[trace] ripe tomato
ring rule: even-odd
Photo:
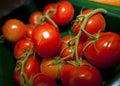
[[[61,70],[61,75],[60,73],[61,77],[61,80],[62,86],[102,86],[102,77],[100,73],[95,67],[87,65],[79,66],[74,66],[70,64],[66,64]]]
[[[17,19],[10,19],[6,21],[2,28],[2,32],[4,36],[7,40],[11,42],[15,42],[19,40],[25,36],[26,34],[26,29],[25,24],[21,21]]]
[[[109,68],[114,66],[120,62],[120,36],[117,34],[113,32],[102,32],[101,34],[100,32],[100,37],[93,43],[89,44],[86,48],[84,52],[85,56],[90,63],[98,67],[103,68]],[[86,43],[85,44],[85,45],[92,40],[90,39],[88,39]]]
[[[60,71],[63,65],[64,64],[60,63],[55,64],[56,62],[55,58],[53,58],[55,59],[51,58],[47,59],[49,58],[44,58],[41,62],[40,68],[41,72],[42,73],[43,73],[50,76],[51,77],[56,80],[60,78]]]
[[[43,9],[43,13],[47,13],[45,12],[48,11],[50,9],[54,9],[58,6],[57,5],[56,3],[48,3]],[[53,15],[53,11],[51,11],[50,10],[49,15]]]
[[[39,18],[43,15],[42,12],[38,11],[36,11],[32,13],[29,18],[29,23],[36,26],[36,25],[40,24]]]
[[[31,55],[25,64],[25,66],[24,70],[28,78],[29,79],[31,79],[29,78],[35,74],[39,73],[40,72],[40,68],[39,65],[40,67],[40,62],[38,58],[39,57],[32,56]]]
[[[54,57],[56,54],[60,44],[60,38],[61,40],[60,33],[57,28],[56,28],[52,25],[45,23],[43,25],[39,25],[33,30],[32,39],[35,46],[36,51],[38,54],[39,55],[44,58]]]
[[[64,36],[61,40],[62,40],[62,42],[58,51],[58,54],[61,55],[59,56],[63,58],[72,54],[73,51],[74,53],[75,49],[75,40],[73,40],[71,41],[72,38],[74,38],[74,36],[66,35],[68,36]],[[81,40],[78,45],[78,56],[81,57],[82,55],[82,51],[83,43]],[[73,57],[69,56],[71,57],[65,60],[75,60],[75,54]]]
[[[27,31],[26,36],[30,38],[32,38],[32,32],[34,28],[34,26],[30,24],[26,24],[26,29]]]
[[[32,83],[33,81],[32,86],[57,86],[57,84],[55,80],[49,76],[45,74],[41,73],[37,73],[39,74],[34,75],[33,79]]]
[[[105,29],[106,23],[104,18],[102,14],[98,13],[95,14],[89,18],[87,23],[84,29],[88,32],[88,33],[93,34],[97,33],[99,30],[103,31]],[[73,29],[73,33],[74,31],[75,35],[77,35],[79,31],[83,21],[79,24],[76,22],[74,22]],[[83,32],[80,39],[84,41],[89,37]],[[92,12],[92,10],[91,9],[87,9],[87,10],[82,11],[82,15],[83,13],[84,15],[90,13],[88,12]]]
[[[20,58],[24,57],[25,52],[30,49],[33,49],[33,43],[31,39],[27,38],[26,39],[22,39],[17,42],[14,47],[14,55],[17,60],[22,59]],[[33,50],[33,52],[34,52],[34,51]]]
[[[70,2],[66,1],[61,1],[57,3],[56,13],[52,16],[51,17],[55,22],[56,24],[61,25],[65,25],[69,23],[73,18],[74,14],[74,8],[72,4]]]
[[[16,84],[20,85],[20,69],[16,67],[15,68],[13,73],[13,77]]]
[[[34,56],[30,56],[26,63],[25,64],[24,68],[24,72],[26,75],[28,79],[28,80],[34,76],[36,74],[40,72],[40,66],[39,68],[40,64],[40,60],[36,57]],[[14,72],[14,79],[16,83],[20,85],[20,78],[21,76],[20,75],[21,71],[21,67],[20,65],[18,69],[16,65]]]

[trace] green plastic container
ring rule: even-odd
[[[75,9],[75,16],[80,12],[81,8],[93,8],[91,9],[100,8],[104,8],[109,11],[108,12],[106,15],[105,13],[105,17],[107,25],[106,30],[108,31],[112,31],[116,32],[120,34],[120,7],[117,7],[103,4],[92,2],[91,2],[88,0],[68,0],[74,5]],[[15,59],[14,59],[12,47],[11,47],[9,43],[8,45],[7,43],[5,44],[0,44],[0,86],[17,86],[14,81],[13,77],[13,73],[15,65]],[[28,18],[30,14],[34,11],[38,10],[42,10],[43,7],[48,3],[52,2],[56,2],[59,0],[47,1],[47,0],[42,2],[39,0],[33,0],[35,1],[31,1],[31,3],[23,5],[9,14],[9,15],[6,16],[1,19],[0,20],[0,26],[1,28],[3,24],[4,24],[7,19],[12,18],[17,18],[21,20],[26,23],[28,23]],[[106,71],[102,70],[102,72],[104,76],[104,80],[107,82],[112,79],[112,78],[117,76],[116,80],[118,78],[120,78],[120,73],[119,75],[120,69],[120,65],[119,65],[114,68],[107,70]],[[63,30],[62,32],[61,30],[61,36],[64,36],[68,34],[67,30]],[[67,25],[67,28],[70,28],[70,24],[68,27]],[[115,81],[115,77],[114,80],[112,81]],[[62,27],[65,28],[66,28],[66,27]],[[1,30],[0,32],[1,34]],[[112,84],[111,86],[113,86]]]

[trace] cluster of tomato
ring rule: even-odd
[[[120,38],[119,34],[118,34],[114,32],[107,32],[105,31],[106,23],[104,18],[102,14],[108,12],[104,9],[100,8],[94,10],[90,9],[86,9],[81,11],[76,17],[73,22],[72,31],[74,35],[69,34],[65,36],[62,39],[61,35],[59,26],[66,25],[68,25],[72,20],[74,16],[75,11],[73,6],[70,2],[66,1],[60,1],[56,3],[50,3],[45,6],[43,10],[43,12],[39,11],[37,11],[31,14],[29,18],[29,24],[25,24],[21,21],[17,19],[10,19],[6,21],[2,28],[3,35],[5,39],[11,42],[15,42],[14,51],[14,55],[16,60],[16,64],[14,72],[14,78],[16,83],[21,86],[57,86],[57,81],[60,81],[61,85],[64,86],[103,86],[103,81],[102,76],[100,72],[97,68],[101,68],[106,69],[112,67],[116,65],[120,62]]]

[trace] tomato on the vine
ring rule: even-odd
[[[43,23],[45,24],[39,25],[33,30],[32,37],[33,42],[35,46],[35,49],[38,54],[39,55],[44,58],[49,58],[50,56],[50,58],[55,56],[59,47],[61,38],[60,36],[60,32],[59,32],[58,28],[56,28],[52,25],[47,23]]]
[[[20,85],[20,68],[16,67],[15,68],[13,72],[13,77],[16,84]]]
[[[43,8],[43,12],[44,14],[49,10],[50,10],[52,11],[49,11],[49,15],[53,15],[54,13],[54,12],[50,9],[54,9],[58,6],[57,5],[56,3],[49,3]]]
[[[66,64],[61,70],[61,80],[62,86],[102,86],[102,76],[100,72],[94,67],[89,65],[75,66],[70,64]]]
[[[40,64],[40,59],[39,61],[38,57],[34,56],[30,56],[25,64],[25,66],[24,70],[29,80],[33,75],[34,75],[40,72],[40,66],[39,68]]]
[[[40,66],[39,68],[40,64],[40,59],[39,61],[38,57],[34,56],[29,56],[28,60],[27,61],[24,66],[24,72],[26,76],[25,78],[29,79],[28,80],[34,76],[36,74],[40,72]],[[17,63],[19,64],[15,67],[14,74],[14,79],[16,82],[16,83],[20,85],[21,80],[20,82],[21,78],[19,77],[21,77],[20,73],[21,75],[21,65],[18,65],[22,63]]]
[[[93,15],[89,18],[85,27],[84,30],[86,30],[88,33],[93,34],[97,33],[99,30],[104,31],[105,29],[106,23],[104,18],[102,14],[101,13],[97,13]],[[80,22],[76,21],[78,22],[74,22],[73,27],[73,31],[76,36],[80,30],[80,28],[84,20],[84,17],[83,20],[81,16],[81,18],[82,20]],[[94,10],[91,9],[86,9],[88,10],[83,10],[80,15],[86,15]],[[80,38],[80,39],[84,41],[89,37],[83,32]]]
[[[34,26],[30,24],[26,24],[26,29],[27,33],[26,31],[26,37],[32,38],[32,32],[35,27],[36,26]]]
[[[93,41],[95,42],[89,43],[93,40],[89,39],[87,40],[85,44],[85,47],[87,44],[87,46],[84,51],[84,54],[88,61],[92,64],[98,67],[103,68],[109,68],[114,66],[120,62],[120,36],[117,34],[113,32],[102,32],[98,35],[100,36],[97,38],[98,39]]]
[[[73,18],[74,14],[74,8],[72,4],[68,1],[61,1],[57,3],[57,7],[56,12],[52,17],[53,20],[59,25],[65,25],[69,23]]]
[[[60,1],[54,5],[51,6],[53,7],[52,10],[54,8],[55,11],[53,11],[54,14],[50,16],[54,21],[56,24],[61,25],[65,25],[69,23],[73,18],[74,14],[74,8],[72,4],[68,1]],[[51,8],[48,6],[46,7],[45,8],[44,12],[48,10],[49,9]],[[52,13],[53,12],[49,13],[52,14]]]
[[[23,38],[24,38],[24,37],[26,34],[26,28],[25,24],[21,21],[17,19],[10,19],[6,21],[2,28],[2,32],[4,37],[9,41],[11,42],[15,42]]]
[[[14,47],[14,57],[18,60],[24,57],[26,52],[31,49],[31,51],[32,49],[34,53],[33,46],[34,45],[31,39],[29,38],[24,38],[26,39],[22,39],[17,42]]]
[[[60,56],[60,57],[64,58],[68,56],[70,57],[65,60],[75,60],[75,56],[76,58],[75,54],[72,55],[73,52],[75,52],[75,40],[71,40],[76,36],[66,35],[68,36],[64,36],[61,40],[61,44],[60,47],[58,51],[58,53]],[[79,51],[77,51],[79,59],[82,55],[83,42],[81,41],[79,41],[77,49]]]
[[[29,17],[29,23],[36,26],[36,25],[40,24],[40,20],[39,20],[42,15],[43,15],[41,11],[36,11],[32,13]]]
[[[57,84],[55,80],[51,77],[47,75],[42,73],[37,73],[39,74],[34,75],[32,83],[32,86],[57,86]]]
[[[60,79],[60,71],[63,66],[63,63],[57,63],[57,59],[56,61],[57,57],[56,59],[54,58],[49,58],[51,59],[45,58],[41,61],[41,63],[40,67],[41,73],[43,73],[50,76],[51,77],[56,80]]]

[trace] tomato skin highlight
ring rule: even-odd
[[[118,64],[119,64],[120,60],[120,54],[119,56],[120,52],[120,43],[119,45],[120,41],[120,36],[117,34],[113,32],[103,32],[100,34],[100,38],[97,40],[96,41],[93,45],[93,43],[88,46],[85,50],[84,52],[85,56],[89,62],[97,67],[104,68],[109,68],[113,67]],[[86,43],[87,44],[91,39],[88,39]]]
[[[76,66],[68,64],[66,65],[65,65],[61,71],[61,80],[62,86],[91,86],[89,85],[94,86],[102,86],[102,77],[100,73],[95,67],[91,66]]]
[[[60,35],[60,33],[57,28],[56,28],[52,25],[45,23],[47,24],[39,25],[33,30],[32,39],[35,46],[36,51],[41,57],[45,58],[49,58],[50,56],[50,58],[55,56],[59,47],[61,38]]]
[[[17,19],[10,19],[6,21],[2,28],[2,32],[4,36],[7,40],[11,42],[15,42],[25,37],[26,33],[26,28],[25,24],[21,21]]]

